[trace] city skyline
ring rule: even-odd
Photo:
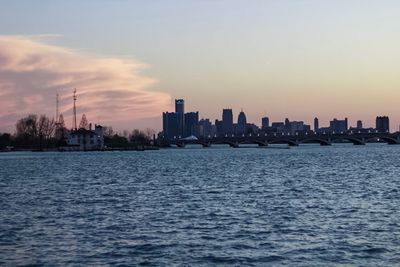
[[[321,125],[327,125],[331,119],[348,117],[350,126],[362,120],[365,126],[374,127],[376,115],[388,115],[391,119],[391,131],[398,130],[400,119],[397,100],[400,96],[397,63],[400,58],[398,28],[400,21],[396,11],[400,8],[400,3],[396,1],[371,2],[367,6],[361,1],[344,1],[326,2],[304,1],[179,1],[146,3],[137,1],[79,1],[57,2],[45,0],[40,2],[27,0],[10,2],[3,5],[0,25],[0,132],[14,131],[16,120],[30,113],[53,115],[55,107],[55,94],[60,93],[60,109],[68,125],[72,119],[71,93],[75,87],[78,91],[78,113],[85,113],[90,121],[105,125],[110,125],[119,130],[137,128],[162,129],[160,113],[173,109],[173,99],[180,98],[189,100],[191,110],[200,110],[199,117],[218,119],[222,109],[228,107],[237,112],[243,108],[249,121],[257,123],[266,115],[273,121],[281,121],[287,117],[312,124],[314,117],[318,117]],[[113,20],[103,19],[112,16]]]
[[[313,121],[313,127],[303,120],[297,121],[291,121],[288,117],[283,121],[275,121],[266,116],[261,118],[261,124],[249,122],[243,109],[239,112],[236,120],[232,109],[226,107],[222,111],[222,119],[215,119],[215,124],[211,118],[200,118],[199,111],[185,111],[185,99],[175,99],[175,111],[171,111],[163,112],[162,119],[163,128],[159,135],[162,140],[183,140],[187,138],[197,140],[197,138],[224,137],[229,137],[250,135],[265,136],[269,134],[289,135],[294,136],[298,135],[331,134],[351,134],[356,133],[360,134],[383,133],[400,132],[398,131],[391,131],[390,124],[390,120],[388,116],[375,116],[375,127],[369,127],[364,124],[362,120],[357,120],[356,125],[352,126],[349,122],[348,118],[340,119],[334,118],[329,121],[329,126],[321,125],[317,116]]]

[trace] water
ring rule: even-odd
[[[300,266],[327,266],[338,265],[379,266],[400,265],[400,146],[378,145],[357,146],[347,145],[335,145],[331,147],[306,145],[291,149],[269,149],[245,148],[175,149],[140,152],[34,153],[0,153],[0,265],[83,265],[218,266],[277,266],[281,265]]]

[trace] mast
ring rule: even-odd
[[[76,131],[77,130],[77,126],[76,111],[76,102],[77,98],[76,93],[76,89],[75,87],[73,94],[73,102],[74,100],[73,109],[73,127]]]
[[[55,122],[57,125],[59,118],[59,95],[57,92],[56,97],[56,115]]]

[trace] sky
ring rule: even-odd
[[[71,0],[67,1],[49,0],[30,0],[0,1],[0,131],[14,131],[16,120],[29,113],[44,113],[52,117],[55,113],[55,94],[60,93],[60,109],[66,119],[67,127],[71,124],[72,92],[75,87],[78,92],[78,121],[84,112],[90,122],[113,126],[117,129],[151,128],[160,130],[162,111],[173,111],[173,101],[176,97],[185,99],[187,111],[199,111],[202,118],[220,119],[224,108],[233,108],[235,117],[243,108],[249,121],[260,125],[262,116],[270,116],[270,121],[303,120],[311,124],[314,117],[320,118],[320,126],[328,125],[330,119],[348,117],[351,125],[360,119],[367,126],[373,126],[377,115],[390,115],[392,130],[398,130],[400,122],[399,102],[400,96],[400,1],[327,1],[209,0],[167,0],[138,1],[118,0]]]

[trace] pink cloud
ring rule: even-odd
[[[160,117],[161,112],[169,108],[170,96],[165,93],[147,90],[156,82],[154,79],[138,74],[146,65],[136,61],[116,58],[87,55],[71,49],[46,44],[33,38],[9,36],[0,36],[0,131],[13,131],[16,120],[30,113],[46,114],[53,117],[55,113],[55,96],[58,91],[60,98],[60,110],[66,119],[67,126],[71,128],[72,98],[73,89],[77,87],[78,95],[78,121],[83,112],[91,122],[112,125],[117,128],[125,128],[129,129],[146,126],[143,122],[147,117],[151,122],[156,117]]]

